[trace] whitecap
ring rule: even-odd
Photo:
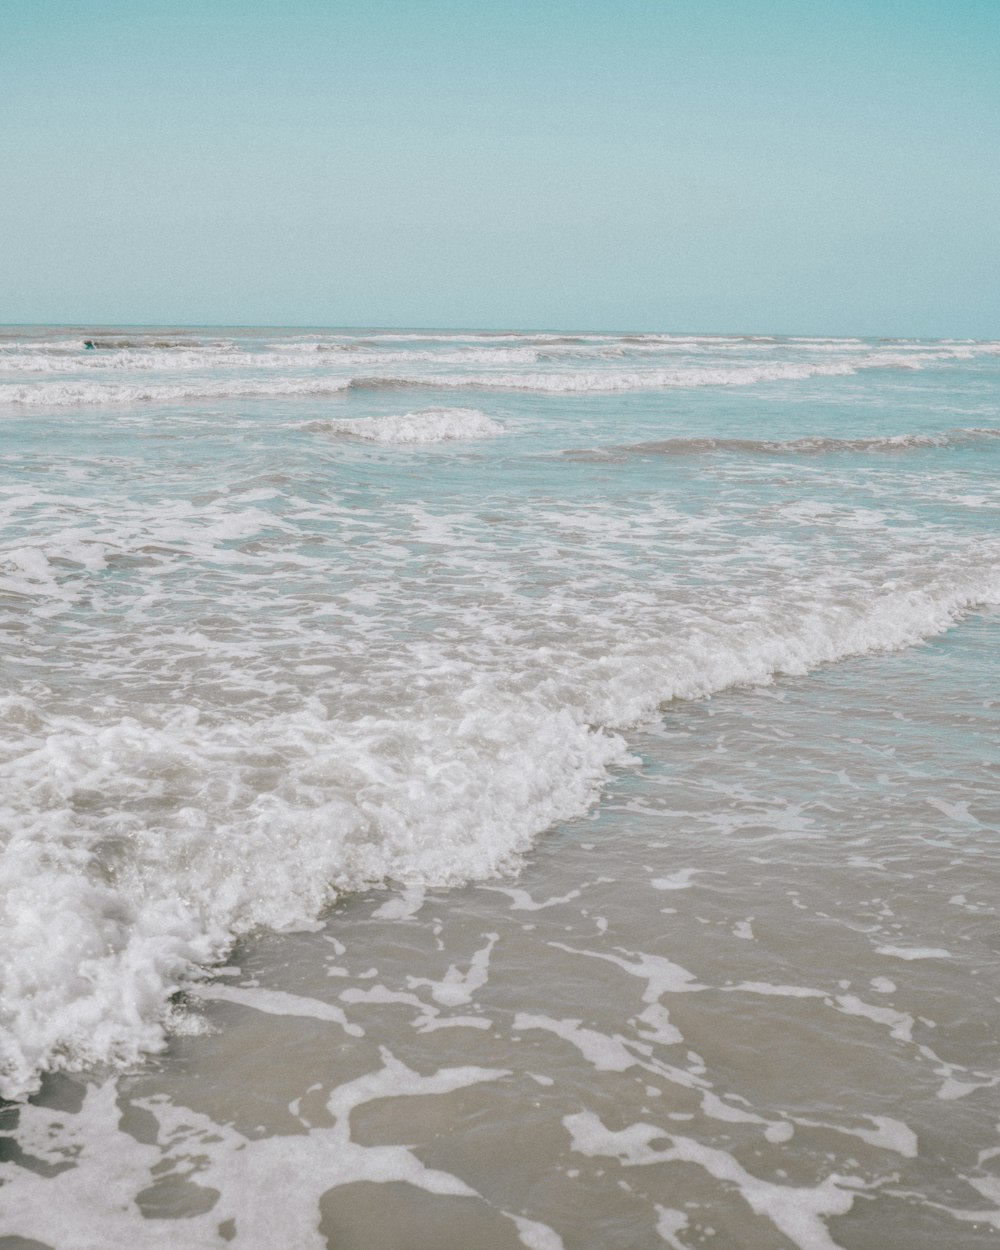
[[[433,443],[495,437],[504,433],[503,427],[480,411],[468,408],[430,408],[418,412],[336,421],[324,427],[332,432],[382,444]]]

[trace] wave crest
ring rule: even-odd
[[[600,461],[646,455],[657,456],[680,456],[719,453],[730,453],[768,455],[798,455],[865,452],[886,453],[959,445],[1000,437],[1000,428],[960,428],[935,434],[915,433],[849,439],[817,436],[786,440],[763,440],[729,437],[683,437],[599,448],[568,449],[561,454],[571,459]]]
[[[319,377],[295,379],[227,379],[216,381],[198,380],[183,384],[156,383],[132,384],[80,382],[0,385],[0,404],[40,407],[116,406],[144,402],[166,402],[205,399],[269,397],[318,396],[337,393],[350,387],[350,378]]]
[[[4,712],[26,732],[4,763],[9,827],[0,900],[19,942],[1,945],[0,1096],[19,1099],[37,1088],[42,1070],[134,1061],[163,1044],[170,995],[202,976],[205,963],[223,956],[237,937],[261,925],[284,928],[309,920],[337,893],[387,879],[450,885],[512,869],[544,827],[581,814],[595,801],[611,767],[630,759],[620,731],[649,718],[668,700],[698,698],[738,685],[760,684],[847,657],[903,647],[945,630],[977,603],[1000,601],[997,567],[978,565],[907,586],[845,597],[797,587],[788,602],[762,601],[755,616],[716,620],[622,644],[596,657],[570,648],[520,655],[494,667],[461,665],[444,675],[438,690],[397,711],[344,720],[315,698],[295,712],[215,723],[191,709],[149,707],[141,720],[46,716],[27,699],[5,699]],[[226,788],[218,784],[222,760],[237,764]],[[60,925],[38,925],[37,917],[56,913]]]
[[[312,424],[310,428],[381,444],[426,444],[447,441],[497,437],[504,432],[503,427],[477,409],[465,408],[432,408],[415,412],[386,416],[341,420]]]

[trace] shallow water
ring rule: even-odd
[[[5,1088],[0,1247],[212,1246],[849,1247],[991,1246],[1000,1227],[997,917],[997,438],[996,345],[618,336],[427,336],[127,330],[88,350],[66,330],[11,337],[3,351],[6,684],[2,771],[5,833],[3,1073]]]

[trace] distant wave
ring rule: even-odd
[[[891,436],[876,436],[847,439],[824,437],[810,437],[787,440],[764,440],[718,437],[686,437],[604,447],[571,449],[564,451],[563,455],[571,459],[603,460],[641,455],[662,456],[678,456],[725,452],[768,455],[822,454],[842,452],[901,452],[913,449],[948,446],[1000,437],[1000,428],[965,428],[934,434],[910,433]]]
[[[539,354],[535,347],[523,345],[512,347],[457,346],[455,350],[443,351],[431,349],[410,348],[388,351],[369,341],[359,341],[347,344],[318,344],[306,346],[299,344],[284,347],[267,361],[271,365],[282,364],[291,359],[300,358],[303,363],[313,363],[310,359],[315,353],[336,352],[336,358],[332,363],[338,367],[353,364],[418,364],[441,365],[484,364],[530,364],[538,362]],[[261,357],[259,363],[265,363],[265,358]]]
[[[535,364],[539,357],[536,348],[520,346],[518,347],[490,348],[483,349],[475,347],[443,353],[413,349],[389,352],[379,351],[363,355],[357,354],[358,363],[394,364],[401,363],[421,363],[431,365],[500,364]]]
[[[242,350],[229,345],[207,346],[180,345],[165,352],[147,345],[127,351],[73,352],[60,351],[49,353],[0,353],[0,373],[9,374],[37,373],[85,375],[112,376],[119,373],[174,373],[224,369],[228,367],[244,370],[255,368],[274,368],[276,357]]]
[[[856,359],[830,362],[787,362],[738,366],[620,371],[587,371],[455,374],[429,373],[425,375],[377,374],[356,377],[351,382],[352,389],[399,389],[419,387],[517,390],[556,393],[599,393],[696,388],[710,386],[744,386],[775,381],[802,380],[814,377],[851,375],[866,369],[918,369],[966,354],[959,350],[907,356],[884,353]]]
[[[230,397],[276,397],[300,395],[318,396],[343,392],[350,384],[350,379],[332,376],[304,378],[193,380],[186,384],[153,383],[139,384],[97,382],[56,382],[36,384],[0,384],[0,404],[45,407],[66,407],[132,404],[138,402],[163,402],[192,399],[220,399]]]
[[[98,350],[111,349],[117,350],[128,349],[149,349],[166,350],[191,347],[191,339],[167,339],[150,337],[120,338],[104,338],[100,336],[83,340],[84,349]]]
[[[255,369],[275,376],[288,375],[291,369],[316,368],[316,352],[337,353],[324,367],[344,368],[392,365],[463,366],[536,364],[540,357],[538,349],[525,347],[464,350],[444,353],[425,350],[380,351],[355,345],[300,345],[275,351],[243,350],[227,345],[205,347],[180,344],[162,354],[151,345],[139,345],[128,351],[33,353],[0,353],[0,373],[113,374],[119,372],[180,372],[231,367],[244,371]]]
[[[19,406],[66,407],[229,397],[321,395],[344,390],[499,390],[554,394],[595,394],[752,385],[852,375],[863,370],[916,370],[1000,352],[1000,343],[950,344],[893,343],[882,349],[838,340],[824,352],[816,343],[791,345],[774,340],[754,340],[745,350],[767,349],[767,356],[732,357],[742,340],[715,338],[612,336],[500,336],[465,339],[441,335],[445,350],[415,346],[382,350],[381,341],[360,338],[337,343],[298,338],[272,347],[252,339],[243,346],[224,340],[198,341],[135,338],[108,340],[101,349],[68,351],[62,338],[46,352],[18,341],[14,350],[0,350],[0,403]],[[774,346],[802,351],[796,359],[774,359]],[[686,353],[683,358],[656,360],[656,350]],[[60,375],[37,381],[24,379],[31,374]],[[147,376],[119,381],[122,372]],[[399,335],[403,342],[420,337]]]
[[[423,411],[394,415],[316,423],[311,423],[311,429],[383,444],[418,444],[495,437],[503,433],[503,427],[478,410],[465,408],[430,408]]]

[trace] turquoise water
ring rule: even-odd
[[[529,1247],[989,1245],[998,1225],[996,1054],[996,605],[1000,600],[998,344],[677,336],[54,328],[0,335],[3,683],[0,1089],[9,1100],[0,1236],[12,1245],[393,1245]],[[280,1202],[256,1193],[281,1159],[290,1177]]]

